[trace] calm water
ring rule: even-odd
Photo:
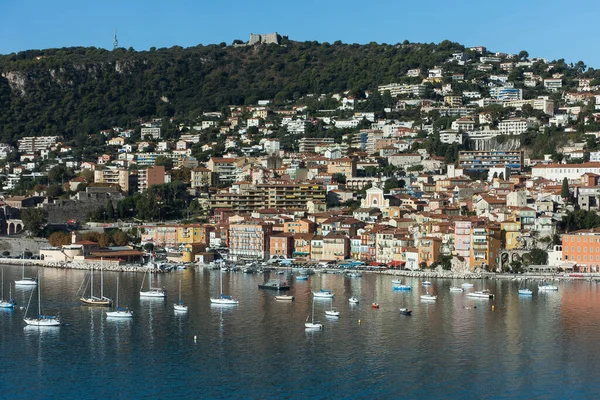
[[[599,300],[600,284],[582,281],[559,283],[559,293],[539,293],[532,283],[533,298],[518,297],[518,282],[486,281],[485,286],[497,294],[494,301],[467,299],[464,294],[449,293],[449,287],[460,282],[433,279],[430,291],[440,295],[436,303],[422,303],[418,296],[425,292],[417,279],[407,281],[414,286],[411,292],[392,291],[391,277],[364,274],[362,278],[347,278],[340,275],[314,275],[307,281],[292,281],[293,304],[274,301],[275,292],[259,290],[256,285],[264,280],[263,274],[224,273],[224,292],[241,300],[237,307],[210,306],[209,297],[217,292],[220,271],[186,270],[156,277],[154,284],[168,288],[168,300],[140,299],[138,294],[143,274],[130,273],[105,273],[105,292],[115,293],[117,274],[120,278],[120,304],[134,309],[134,320],[106,320],[104,309],[81,306],[75,295],[84,277],[84,271],[40,269],[42,284],[42,308],[46,314],[58,313],[64,325],[59,328],[25,328],[22,309],[0,312],[0,398],[262,398],[596,398],[600,392],[597,372],[600,368]],[[341,311],[340,319],[326,318],[324,312],[331,307],[329,299],[316,301],[314,318],[326,324],[324,331],[306,332],[303,323],[311,309],[311,291],[324,287],[335,291],[333,305]],[[175,314],[172,303],[177,299],[179,279],[183,281],[183,299],[190,307],[188,314]],[[20,266],[5,266],[5,298],[9,283],[22,274]],[[13,289],[13,297],[25,307],[32,289]],[[397,309],[404,304],[414,310],[410,317],[400,315]],[[362,301],[358,306],[349,305],[348,298],[355,295]],[[378,311],[369,307],[374,298],[382,305]],[[35,268],[26,268],[26,276],[35,276]],[[474,282],[477,290],[482,282]]]

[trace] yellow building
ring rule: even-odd
[[[517,249],[521,246],[521,242],[519,241],[521,234],[521,222],[513,221],[505,221],[501,223],[501,228],[504,241],[504,248],[507,250],[512,250]]]
[[[184,225],[177,225],[177,240],[178,244],[205,243],[205,229],[204,225],[200,224],[188,224]]]

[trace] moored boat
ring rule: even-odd
[[[313,292],[313,297],[316,298],[330,298],[334,297],[334,293],[329,290],[325,289],[319,289],[321,290],[317,292]]]
[[[349,303],[352,304],[358,304],[359,302],[358,298],[357,298],[353,296],[349,299]]]
[[[482,289],[484,290],[467,293],[467,297],[474,298],[480,298],[491,299],[495,296],[487,289]]]
[[[519,295],[532,296],[533,292],[530,289],[526,288],[522,288],[524,289],[519,289],[518,292]]]
[[[275,299],[281,301],[292,301],[294,300],[294,296],[290,295],[279,295],[275,296]]]
[[[411,310],[407,308],[400,308],[399,310],[401,315],[410,315],[412,314],[412,310]]]
[[[454,287],[450,287],[450,292],[464,292],[464,289],[461,287],[456,287],[452,286]]]
[[[276,279],[272,279],[267,282],[258,285],[258,288],[262,289],[281,290],[288,290],[290,289],[290,285],[285,281],[281,281]]]

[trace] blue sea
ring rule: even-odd
[[[537,282],[525,282],[535,293],[530,297],[518,296],[517,289],[525,283],[507,280],[473,281],[476,290],[484,286],[497,295],[493,300],[467,298],[464,293],[449,293],[449,286],[460,285],[463,281],[433,280],[429,291],[438,295],[437,302],[424,302],[418,297],[426,292],[419,279],[406,279],[413,289],[408,292],[393,291],[392,276],[365,273],[361,278],[349,278],[342,275],[315,274],[306,281],[295,281],[293,276],[270,276],[291,281],[295,302],[276,302],[276,292],[258,289],[257,285],[267,279],[266,275],[214,271],[197,268],[152,277],[152,285],[168,288],[168,300],[139,299],[143,273],[104,273],[105,294],[115,298],[117,275],[120,282],[120,305],[134,309],[133,320],[109,320],[104,309],[81,305],[76,294],[87,272],[56,269],[39,269],[43,313],[60,315],[61,328],[34,328],[24,326],[24,308],[0,312],[0,397],[7,399],[57,398],[114,399],[171,399],[180,398],[233,399],[354,399],[503,398],[586,399],[599,397],[600,384],[597,378],[600,367],[600,284],[586,281],[558,282],[559,292],[537,293]],[[304,322],[311,313],[312,290],[332,289],[335,299],[315,301],[315,319],[325,324],[322,331],[305,331]],[[32,296],[30,315],[37,313],[37,288],[12,288],[13,296],[23,308]],[[220,273],[223,277],[223,292],[240,300],[237,306],[213,306],[208,299],[218,293]],[[21,277],[21,266],[4,266],[4,297],[8,297],[8,284]],[[189,305],[189,313],[181,314],[173,311],[173,302],[177,301],[180,279],[183,301]],[[341,312],[340,318],[325,317],[325,310],[336,306]],[[413,316],[400,315],[398,308],[405,306],[413,309]],[[25,276],[35,276],[38,270],[27,266]],[[347,302],[352,295],[360,299],[358,306]],[[373,301],[380,303],[380,309],[370,308]],[[99,291],[99,273],[94,281]]]

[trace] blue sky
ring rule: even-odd
[[[303,41],[362,43],[398,43],[407,39],[412,42],[439,42],[446,39],[470,46],[483,45],[494,51],[517,53],[526,49],[531,56],[552,59],[564,58],[568,62],[584,61],[589,67],[600,68],[600,54],[597,50],[598,36],[597,19],[600,14],[600,1],[585,0],[574,2],[551,0],[467,0],[463,1],[347,0],[254,1],[224,0],[174,0],[168,1],[146,0],[57,0],[2,0],[0,4],[3,17],[0,26],[0,55],[30,49],[78,46],[112,47],[113,29],[117,29],[120,46],[144,51],[151,47],[191,46],[224,42],[230,44],[235,39],[248,40],[250,33],[268,33],[276,31],[294,40]]]

